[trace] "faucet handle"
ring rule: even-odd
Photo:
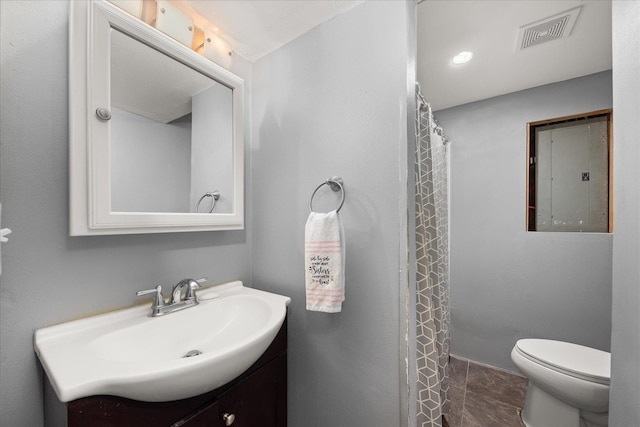
[[[157,287],[152,289],[136,291],[136,296],[141,296],[150,294],[155,293],[154,300],[152,308],[161,307],[165,305],[164,297],[162,293],[162,285],[157,285]]]

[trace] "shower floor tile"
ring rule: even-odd
[[[523,405],[526,392],[527,380],[521,376],[452,356],[450,360],[450,388],[449,394],[451,402],[450,411],[445,417],[444,427],[523,427],[520,417],[520,412]]]

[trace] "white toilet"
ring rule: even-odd
[[[522,422],[528,427],[608,427],[609,386],[610,376],[610,353],[576,344],[542,339],[522,339],[517,342],[511,353],[511,359],[517,367],[529,380],[525,403],[522,412]]]

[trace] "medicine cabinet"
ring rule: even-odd
[[[69,80],[70,174],[70,235],[124,234],[242,229],[244,225],[244,165],[243,108],[244,84],[240,77],[212,62],[156,29],[106,1],[71,1]]]

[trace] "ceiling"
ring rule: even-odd
[[[434,111],[521,90],[611,69],[611,3],[607,0],[585,1],[548,1],[534,0],[490,1],[426,0],[418,5],[418,39],[417,74],[423,93],[432,106]],[[571,33],[567,38],[553,40],[521,50],[516,49],[520,27],[558,14],[580,6],[581,10]],[[475,54],[470,62],[456,66],[450,63],[452,57],[462,51],[471,51]]]
[[[199,22],[195,22],[196,26],[211,28],[230,42],[235,53],[252,62],[275,50],[315,27],[349,10],[362,2],[362,0],[293,0],[176,0],[176,4],[183,9],[194,12],[205,19]]]
[[[438,110],[529,88],[611,69],[611,1],[607,0],[424,0],[418,4],[418,38],[417,71],[422,90],[434,110]],[[235,0],[175,0],[178,6],[204,17],[197,25],[212,28],[230,42],[235,52],[250,61],[254,61],[275,50],[315,27],[360,4],[363,0]],[[522,50],[516,49],[520,27],[577,7],[582,8],[569,37],[551,41]],[[462,66],[450,66],[450,59],[460,51],[474,51],[473,59]]]
[[[176,60],[120,31],[114,29],[111,33],[111,106],[115,107],[161,123],[168,123],[192,113],[193,97],[214,86],[223,91],[228,91],[227,97],[231,98],[231,89]]]

